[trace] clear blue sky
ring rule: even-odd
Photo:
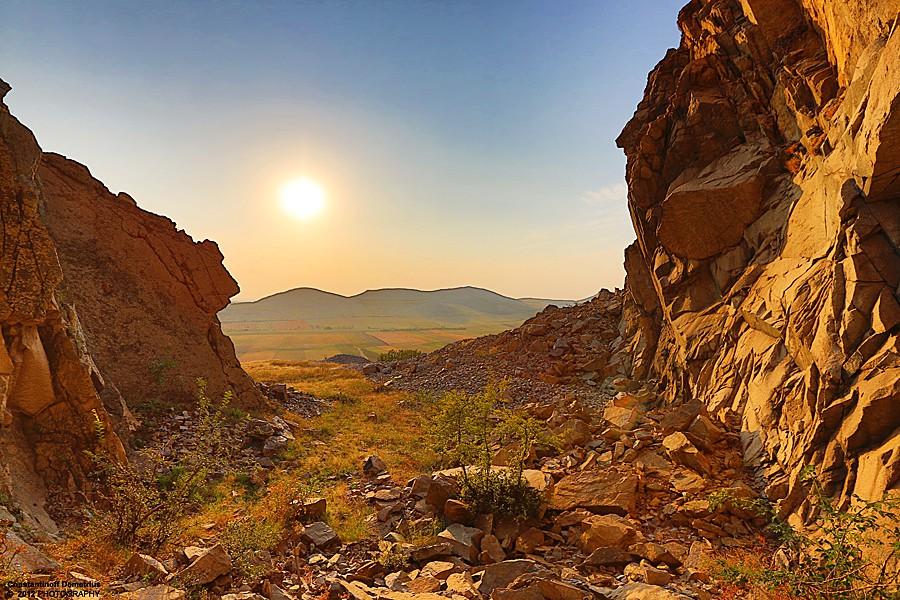
[[[4,0],[0,10],[0,76],[14,87],[6,99],[13,112],[35,132],[42,147],[82,162],[113,191],[127,191],[146,209],[169,216],[196,239],[217,239],[246,300],[298,285],[346,293],[387,286],[434,288],[477,284],[509,295],[576,298],[622,283],[622,249],[634,238],[625,206],[624,159],[613,141],[639,101],[650,69],[678,39],[675,17],[684,0],[496,1],[167,2]],[[292,220],[279,208],[278,189],[285,182],[302,175],[321,183],[329,196],[324,213],[307,221]]]

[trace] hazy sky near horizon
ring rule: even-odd
[[[399,1],[394,0],[146,2],[111,0],[5,0],[0,8],[0,76],[14,87],[5,100],[14,114],[35,133],[42,148],[82,162],[114,192],[127,191],[145,209],[168,216],[195,238],[217,240],[242,291],[238,299],[249,300],[292,287],[309,286],[345,294],[381,287],[440,288],[472,284],[513,296],[583,298],[602,288],[623,285],[622,249],[634,239],[625,203],[624,158],[613,142],[641,98],[648,72],[678,40],[675,15],[685,0]],[[318,182],[328,194],[326,209],[306,222],[290,218],[279,206],[278,189],[300,175]]]

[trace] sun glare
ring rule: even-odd
[[[322,187],[315,182],[305,177],[293,180],[283,185],[280,191],[280,199],[283,210],[288,214],[298,219],[308,219],[320,213],[324,208],[326,196]]]

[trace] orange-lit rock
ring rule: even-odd
[[[638,241],[626,254],[627,286],[631,299],[623,309],[633,377],[658,377],[660,390],[673,404],[699,398],[714,418],[739,417],[746,461],[760,470],[784,513],[803,514],[799,470],[806,464],[816,465],[829,493],[875,498],[900,484],[900,460],[895,443],[900,430],[900,354],[898,350],[900,263],[900,81],[900,30],[891,26],[898,6],[889,0],[837,3],[820,0],[693,0],[678,15],[683,41],[651,72],[644,98],[617,141],[628,157],[629,203]]]

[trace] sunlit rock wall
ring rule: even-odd
[[[656,378],[671,402],[701,398],[713,414],[740,416],[746,461],[767,477],[769,495],[780,503],[783,514],[806,515],[800,472],[804,465],[815,465],[823,482],[834,495],[876,498],[900,485],[900,357],[898,351],[900,268],[900,33],[897,0],[837,2],[822,0],[693,0],[678,14],[682,40],[650,74],[644,98],[617,141],[627,155],[628,202],[638,241],[626,251],[627,287],[632,299],[625,330],[631,341],[632,374]]]

